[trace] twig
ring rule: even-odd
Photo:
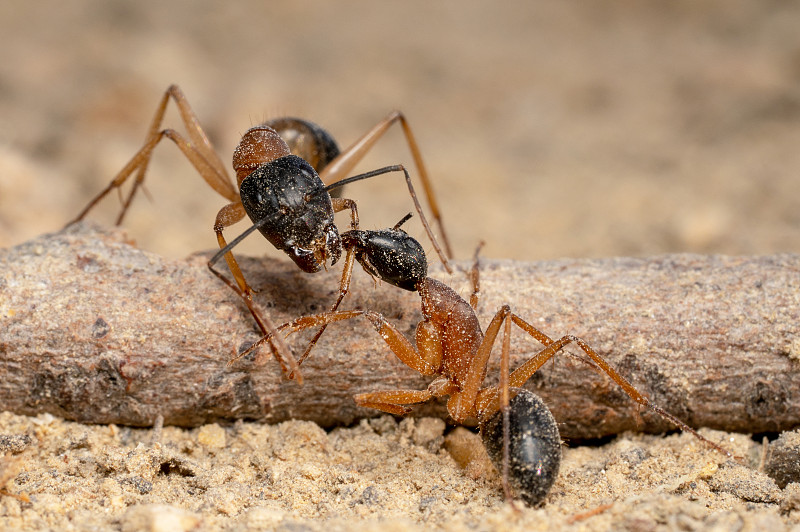
[[[353,394],[391,388],[425,388],[427,381],[398,362],[368,323],[355,320],[332,325],[302,369],[306,382],[303,388],[283,378],[275,362],[256,368],[248,358],[226,367],[235,351],[259,338],[246,309],[204,266],[209,255],[194,256],[184,261],[171,261],[126,245],[124,232],[104,232],[85,224],[0,251],[0,405],[13,412],[33,415],[46,412],[82,422],[149,425],[161,414],[166,424],[192,426],[217,420],[248,418],[276,422],[292,418],[311,419],[325,426],[347,424],[376,412],[355,407]],[[535,263],[482,260],[480,318],[484,324],[500,305],[508,302],[516,312],[552,336],[579,334],[657,403],[692,425],[751,432],[780,431],[800,424],[800,335],[800,255],[761,257],[672,255],[640,259],[566,260]],[[636,429],[658,431],[668,426],[645,412],[637,421],[636,408],[618,388],[570,356],[548,363],[529,384],[550,405],[565,437],[589,438]],[[242,265],[250,283],[261,291],[256,300],[277,323],[325,309],[336,296],[339,272],[304,275],[286,260],[242,259]],[[372,280],[358,272],[342,308],[368,308],[381,313],[411,336],[420,316],[418,295],[387,286],[374,286]],[[520,333],[512,340],[512,368],[526,359],[540,347]],[[468,296],[466,275],[433,273]],[[426,415],[445,415],[444,405],[438,402],[418,409]],[[302,352],[307,337],[289,337],[294,352]],[[498,368],[490,365],[490,381]]]

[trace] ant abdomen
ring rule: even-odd
[[[543,401],[536,394],[524,389],[516,389],[516,395],[510,400],[508,408],[509,418],[508,451],[508,480],[516,495],[530,505],[536,505],[544,499],[558,475],[561,458],[561,441],[555,420]],[[503,430],[503,410],[501,409],[481,425],[480,431],[483,443],[493,463],[500,473],[504,471]]]
[[[331,135],[321,127],[314,123],[306,120],[290,117],[267,120],[264,124],[275,130],[286,143],[292,154],[299,156],[311,164],[320,173],[331,161],[339,155],[340,149]],[[334,189],[337,193],[341,189]]]

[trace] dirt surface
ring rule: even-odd
[[[432,380],[402,363],[363,315],[330,325],[302,367],[303,387],[287,379],[268,347],[241,359],[240,351],[262,337],[244,302],[207,269],[208,252],[181,259],[168,259],[131,245],[125,229],[109,230],[84,222],[0,251],[0,282],[9,296],[0,302],[0,404],[16,414],[36,415],[45,412],[74,421],[149,427],[160,414],[167,424],[188,427],[237,419],[275,423],[292,419],[313,421],[326,428],[348,424],[379,412],[355,405],[354,395],[389,389],[425,389]],[[478,263],[481,294],[474,315],[487,327],[505,303],[521,318],[555,341],[567,332],[580,331],[592,350],[569,345],[530,377],[526,386],[542,398],[559,421],[562,437],[590,439],[633,430],[657,434],[674,426],[651,412],[642,412],[614,381],[588,362],[598,355],[659,405],[691,425],[730,431],[777,433],[798,426],[800,391],[794,371],[800,361],[800,254],[737,256],[678,254],[644,258],[566,259],[532,262],[483,259]],[[255,288],[254,303],[278,325],[318,311],[335,300],[340,274],[337,270],[306,275],[289,259],[240,257],[242,267]],[[343,303],[345,309],[368,309],[379,314],[400,333],[412,338],[422,318],[419,294],[372,282],[360,270]],[[509,363],[512,369],[534,360],[545,347],[519,323],[510,330]],[[435,264],[427,274],[467,297],[472,289],[465,273],[473,264],[460,260],[451,275]],[[499,380],[502,336],[496,337],[482,386],[492,386]],[[287,346],[299,357],[316,332],[313,327],[286,337]],[[415,415],[447,418],[444,399],[415,407]]]
[[[462,470],[442,447],[445,423],[431,418],[395,420],[388,416],[327,432],[310,422],[291,421],[276,425],[241,423],[224,428],[214,424],[189,431],[165,427],[162,432],[113,426],[89,426],[61,421],[48,415],[31,418],[0,414],[0,434],[27,435],[5,466],[19,471],[9,487],[15,494],[30,493],[30,504],[7,496],[0,499],[0,527],[89,530],[96,527],[129,530],[253,530],[264,529],[289,530],[569,530],[700,530],[784,530],[800,524],[800,485],[794,482],[781,491],[769,477],[704,449],[690,436],[655,437],[626,434],[601,447],[565,448],[561,474],[541,509],[515,508],[504,502],[496,477],[479,463]],[[761,450],[749,437],[708,431],[705,435],[721,442],[753,465]]]
[[[405,111],[422,147],[458,257],[469,258],[478,240],[486,239],[485,256],[526,260],[684,252],[746,254],[800,251],[800,215],[797,170],[800,166],[800,6],[783,2],[701,2],[639,3],[620,0],[596,5],[573,2],[481,4],[379,3],[300,3],[6,2],[0,8],[0,246],[9,246],[62,226],[112,177],[141,145],[159,97],[170,83],[180,83],[225,162],[243,131],[267,116],[298,115],[320,122],[346,146],[393,108]],[[29,493],[31,503],[0,495],[0,528],[203,529],[472,529],[782,530],[800,526],[800,490],[795,482],[782,489],[755,471],[726,463],[686,436],[622,436],[603,446],[566,448],[562,473],[543,508],[517,512],[504,502],[497,482],[478,465],[461,470],[441,447],[443,425],[435,421],[382,419],[326,433],[313,424],[207,426],[189,431],[166,427],[160,437],[144,430],[67,423],[45,416],[26,418],[3,414],[0,421],[0,481],[9,493]],[[176,258],[215,246],[212,221],[224,201],[203,183],[171,145],[157,150],[147,184],[153,202],[139,197],[125,223],[142,248]],[[388,179],[349,188],[367,228],[391,226],[411,208],[403,186]],[[363,170],[410,160],[400,134],[394,131],[359,168]],[[762,450],[749,436],[708,433],[757,466]],[[92,217],[109,224],[119,205],[112,197]],[[253,239],[244,252],[265,254],[265,245]],[[180,127],[172,110],[167,125]]]

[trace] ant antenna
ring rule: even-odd
[[[452,268],[446,256],[440,247],[438,242],[429,224],[420,204],[413,187],[410,176],[406,168],[402,165],[392,165],[344,179],[323,188],[325,192],[341,186],[387,173],[398,171],[402,171],[404,175],[408,189],[416,210],[420,216],[420,220],[444,267],[448,273],[452,273]],[[307,201],[310,196],[321,193],[321,191],[316,191],[311,195],[307,196]]]
[[[347,184],[384,174],[396,171],[402,171],[406,172],[405,168],[401,165],[392,165],[347,178],[336,182],[327,186],[322,190],[330,192],[329,191]]]
[[[413,217],[413,213],[409,213],[404,216],[401,220],[396,223],[393,227],[394,230],[398,230],[402,224],[403,224],[411,218]]]
[[[262,227],[279,216],[279,212],[265,217],[252,225],[223,248],[221,248],[209,261],[212,265],[219,261],[222,257],[233,249],[237,245],[254,231]]]

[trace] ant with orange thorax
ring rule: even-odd
[[[121,223],[137,191],[142,185],[154,149],[164,137],[173,141],[208,185],[230,202],[218,211],[213,229],[234,281],[230,280],[213,267],[221,254],[207,264],[211,271],[237,293],[246,304],[262,333],[270,338],[271,349],[286,374],[302,382],[297,363],[283,339],[274,335],[275,327],[268,316],[255,307],[252,298],[254,291],[247,282],[223,234],[223,230],[248,216],[275,247],[285,252],[303,272],[314,273],[336,263],[345,249],[346,256],[338,297],[330,311],[335,311],[347,293],[352,273],[354,250],[350,242],[342,239],[334,220],[334,213],[349,209],[351,230],[358,230],[359,222],[355,200],[336,197],[329,192],[345,184],[393,172],[403,172],[410,195],[427,234],[446,269],[451,271],[446,257],[451,255],[436,199],[416,141],[403,114],[393,111],[344,151],[340,151],[335,141],[325,130],[312,122],[295,118],[278,118],[250,128],[243,136],[233,155],[233,166],[238,187],[234,184],[179,87],[173,84],[165,92],[158,106],[144,145],[102,191],[94,197],[71,223],[82,220],[95,205],[114,189],[121,190],[121,186],[135,173],[133,185],[124,201],[116,224]],[[400,124],[422,182],[429,206],[443,238],[447,255],[439,246],[420,206],[408,173],[402,165],[390,166],[345,179],[347,175],[389,128],[394,123]],[[175,102],[188,138],[172,129],[160,129],[170,98]],[[325,330],[322,326],[317,337]]]
[[[410,341],[380,314],[369,310],[335,311],[301,317],[276,328],[288,334],[362,316],[368,320],[399,360],[419,373],[436,377],[425,390],[391,390],[360,394],[353,397],[358,405],[397,415],[410,413],[410,405],[449,395],[447,410],[454,422],[460,425],[474,419],[479,423],[482,441],[497,469],[502,472],[503,486],[508,499],[513,491],[529,504],[536,504],[544,498],[557,476],[561,457],[561,441],[555,420],[541,399],[522,387],[544,364],[571,343],[580,348],[581,353],[573,356],[608,375],[635,402],[655,412],[683,431],[689,432],[709,447],[729,457],[733,455],[654,403],[614,369],[582,339],[569,334],[555,340],[512,312],[508,305],[501,306],[483,333],[475,312],[479,294],[478,251],[470,274],[473,290],[468,302],[442,282],[427,276],[427,264],[422,246],[400,228],[410,214],[392,228],[379,231],[352,230],[342,234],[343,241],[355,250],[355,257],[366,271],[375,277],[398,287],[420,293],[423,320],[417,325],[415,343]],[[509,371],[510,334],[512,323],[545,347],[513,371]],[[503,332],[500,379],[498,385],[484,386],[490,354],[501,328]],[[266,336],[253,345],[251,350],[271,338]],[[317,340],[317,335],[306,350],[307,355]],[[230,362],[248,354],[248,350]]]

